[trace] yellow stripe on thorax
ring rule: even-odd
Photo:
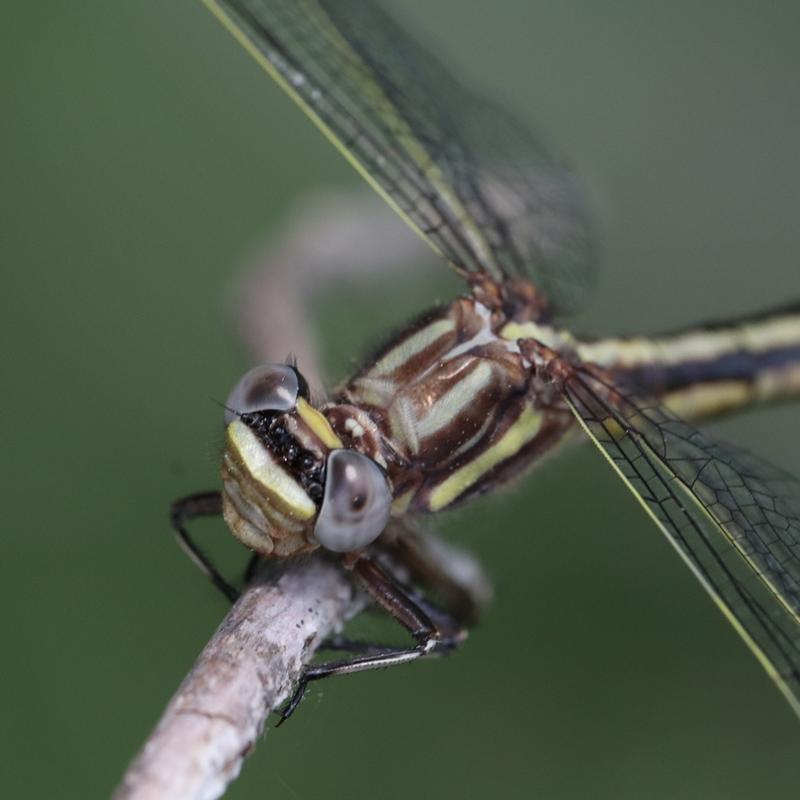
[[[368,373],[368,377],[387,376],[402,366],[408,361],[434,343],[439,339],[455,330],[455,322],[449,317],[432,322],[399,343],[378,360]]]
[[[542,416],[529,405],[523,411],[517,420],[510,426],[499,440],[481,453],[474,459],[457,470],[443,481],[431,494],[428,505],[430,510],[435,512],[449,505],[476,483],[494,467],[515,455],[538,434],[542,423]]]
[[[416,435],[420,440],[431,436],[445,427],[477,400],[481,392],[492,380],[493,372],[491,364],[485,360],[479,360],[474,369],[458,381],[428,409],[428,413],[416,421]]]

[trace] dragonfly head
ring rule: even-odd
[[[252,369],[236,384],[225,405],[226,436],[222,468],[224,518],[235,536],[247,546],[262,555],[292,555],[310,551],[320,546],[336,552],[347,552],[367,546],[381,534],[388,521],[393,496],[384,472],[373,460],[357,451],[345,448],[325,416],[309,403],[307,383],[294,366],[270,364]]]

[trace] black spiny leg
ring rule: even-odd
[[[220,492],[205,492],[192,495],[176,501],[172,504],[170,514],[171,524],[181,547],[218,590],[222,592],[232,604],[241,596],[237,589],[228,583],[205,554],[199,548],[191,538],[186,528],[187,523],[198,517],[207,516],[219,516],[222,512],[222,500]]]
[[[280,713],[279,725],[286,721],[296,709],[303,696],[309,682],[340,674],[347,674],[403,664],[433,653],[450,650],[460,645],[467,633],[455,619],[440,610],[436,610],[437,624],[433,622],[428,614],[393,578],[373,561],[366,557],[359,557],[350,567],[357,580],[379,605],[410,633],[417,643],[414,647],[375,649],[367,654],[349,659],[327,662],[306,667],[291,699]]]

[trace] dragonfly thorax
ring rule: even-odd
[[[354,377],[345,388],[341,398],[360,411],[359,429],[378,431],[382,454],[395,491],[395,510],[436,511],[507,478],[510,470],[518,470],[545,447],[549,448],[570,424],[569,414],[562,408],[544,408],[532,388],[532,371],[516,340],[499,335],[507,320],[497,309],[493,311],[474,297],[464,297],[426,315],[379,352],[373,363]]]

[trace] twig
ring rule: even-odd
[[[221,796],[229,783],[237,777],[243,763],[263,729],[268,713],[285,702],[302,669],[322,640],[364,607],[365,600],[338,565],[317,557],[283,564],[278,578],[274,570],[266,577],[263,573],[232,608],[199,657],[164,712],[162,718],[137,757],[133,760],[114,796],[115,800],[210,800]]]
[[[364,608],[367,602],[338,563],[318,555],[303,559],[274,563],[259,572],[255,581],[228,614],[169,703],[158,725],[129,767],[113,800],[212,800],[221,796],[237,775],[265,725],[266,718],[288,698],[304,664],[310,661],[321,642]],[[416,541],[429,563],[437,565],[440,575],[468,594],[477,608],[487,605],[492,590],[478,562],[470,555],[429,533]]]

